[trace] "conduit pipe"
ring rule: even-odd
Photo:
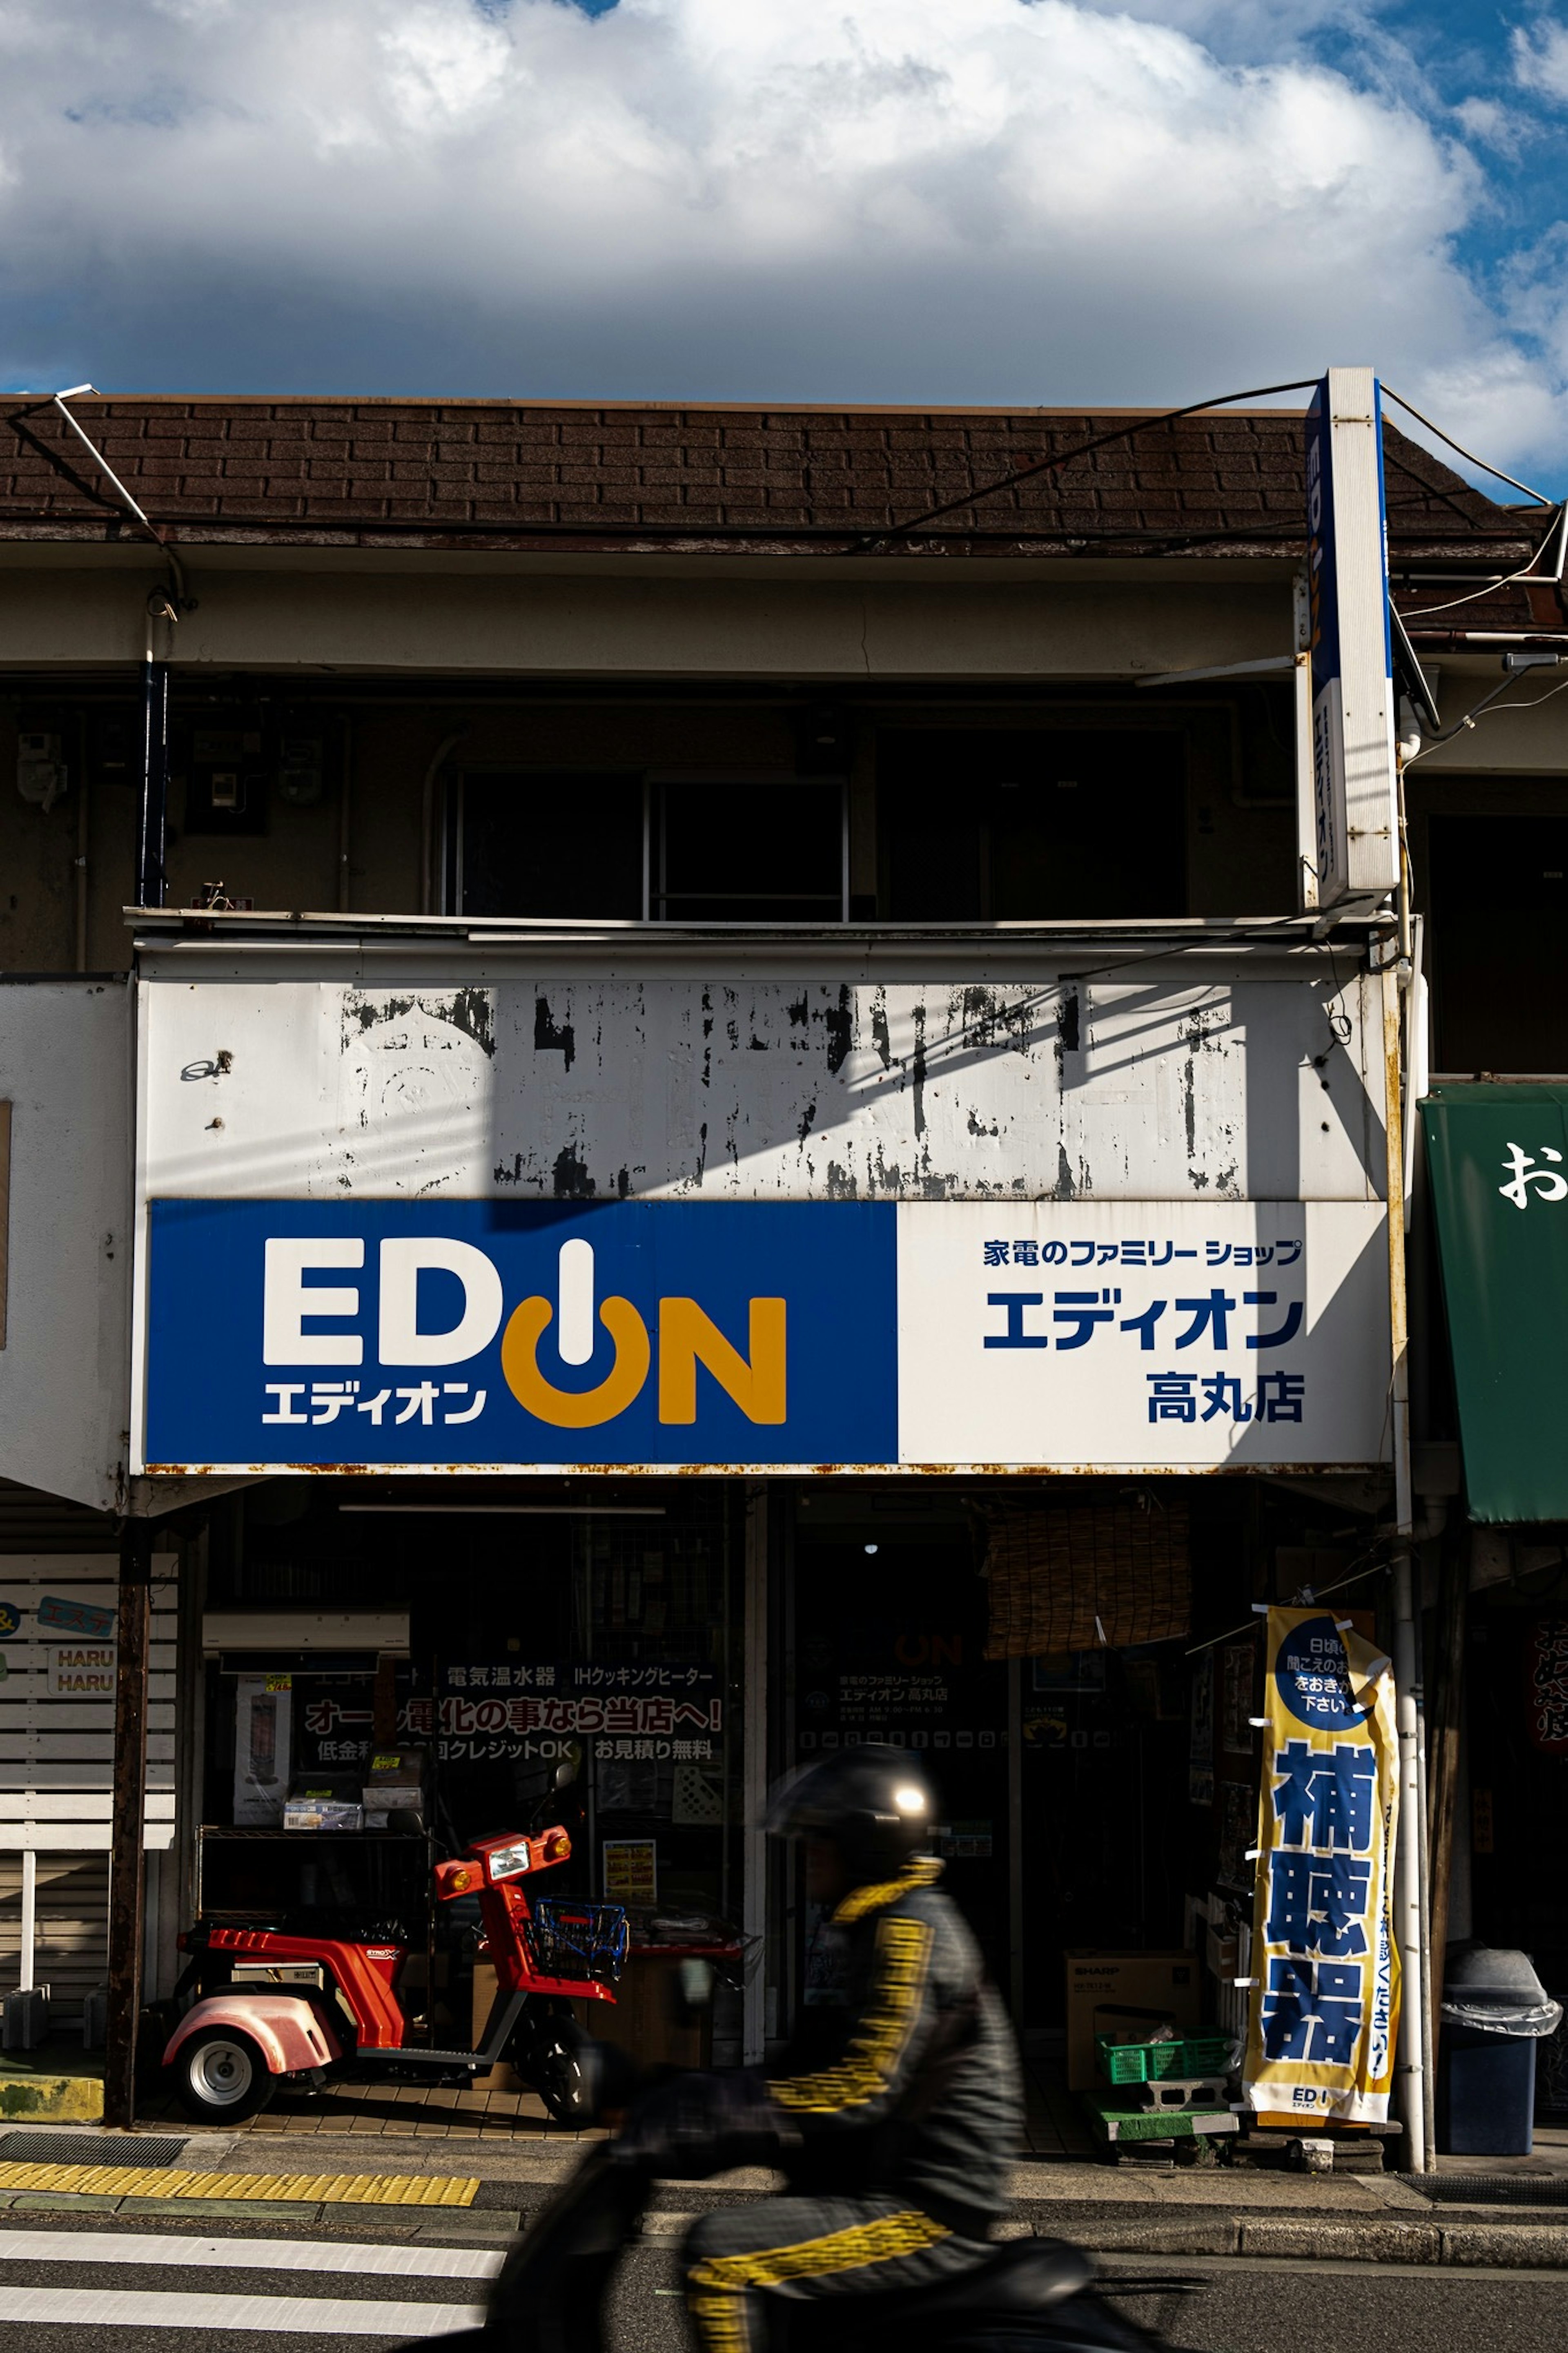
[[[339,912],[350,911],[352,897],[352,814],[353,733],[352,716],[345,713],[342,718],[340,793],[337,905]]]
[[[169,647],[159,656],[158,634],[161,624],[172,630],[178,621],[178,611],[162,588],[150,594],[146,603],[142,687],[143,739],[142,784],[139,810],[134,904],[146,909],[166,904],[165,855],[169,759]]]
[[[79,975],[87,972],[89,962],[89,765],[88,753],[89,734],[86,712],[80,713],[78,733],[78,776],[76,848],[73,861],[75,912],[75,967]]]
[[[441,742],[428,765],[424,777],[421,809],[421,913],[433,913],[434,877],[434,807],[436,785],[442,768],[452,752],[468,735],[467,726],[451,731]]]
[[[1397,2073],[1410,2171],[1428,2170],[1427,2025],[1425,2002],[1426,1926],[1424,1863],[1421,1665],[1414,1587],[1414,1514],[1410,1452],[1405,1229],[1400,975],[1392,963],[1381,971],[1384,1032],[1385,1161],[1390,1333],[1390,1421],[1395,1490],[1395,1523],[1391,1563],[1394,1598],[1394,1659],[1398,1739],[1399,1822],[1393,1926],[1403,1968]]]

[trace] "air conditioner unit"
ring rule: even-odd
[[[406,1655],[410,1640],[409,1613],[405,1610],[308,1610],[287,1609],[204,1612],[202,1626],[203,1649],[206,1653],[347,1651]]]

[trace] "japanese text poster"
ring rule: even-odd
[[[651,1840],[616,1840],[602,1841],[602,1877],[605,1900],[624,1905],[652,1905],[658,1901],[657,1843]]]
[[[1252,2110],[1373,2123],[1386,2121],[1394,2065],[1400,1978],[1390,1919],[1397,1810],[1397,1744],[1392,1671],[1388,1658],[1325,1610],[1274,1608],[1268,1611],[1263,1768],[1253,1953],[1256,1969],[1245,2076],[1246,2097]]]

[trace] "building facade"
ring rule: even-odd
[[[831,1953],[754,1820],[771,1778],[843,1742],[884,1736],[927,1756],[942,1793],[950,1873],[1031,2047],[1054,2052],[1068,2022],[1067,1956],[1169,1953],[1194,2008],[1237,2019],[1258,1799],[1258,1607],[1330,1590],[1408,1660],[1407,1703],[1477,1569],[1468,1535],[1413,1108],[1428,1073],[1568,1068],[1551,922],[1532,924],[1527,1015],[1495,1005],[1496,920],[1523,850],[1546,913],[1568,812],[1557,711],[1520,708],[1436,746],[1403,720],[1410,899],[1391,821],[1376,851],[1389,880],[1319,904],[1302,417],[1281,410],[1195,417],[142,399],[77,404],[98,468],[49,406],[18,411],[0,543],[0,767],[18,786],[0,803],[0,1100],[9,1106],[0,1392],[7,1653],[0,1815],[17,1961],[67,2012],[108,1952],[113,1755],[133,1651],[145,1672],[145,1893],[121,1871],[119,1994],[165,1994],[186,1917],[299,1906],[418,1918],[407,1988],[440,2040],[468,2025],[472,1957],[426,1937],[426,1841],[362,1828],[304,1844],[280,1826],[291,1779],[360,1790],[378,1744],[428,1748],[434,1833],[458,1842],[521,1819],[563,1756],[581,1759],[578,1883],[633,1898],[646,1943],[717,1920],[744,1943],[719,2055],[758,2057],[798,2000],[832,1997]],[[1490,690],[1503,655],[1568,641],[1530,525],[1384,427],[1391,579],[1446,723]]]

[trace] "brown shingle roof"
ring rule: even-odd
[[[171,542],[581,547],[862,547],[948,501],[962,501],[907,543],[946,554],[1167,552],[1296,556],[1302,547],[1302,417],[1294,410],[1222,411],[1165,422],[1139,411],[835,409],[440,401],[83,397],[72,408],[109,464]],[[13,405],[0,432],[0,538],[100,540],[130,531],[111,489],[52,407],[31,401]],[[1527,519],[1488,500],[1390,426],[1385,439],[1391,546],[1394,555],[1515,568],[1528,554]],[[1113,431],[1110,444],[1020,481],[1013,474]]]

